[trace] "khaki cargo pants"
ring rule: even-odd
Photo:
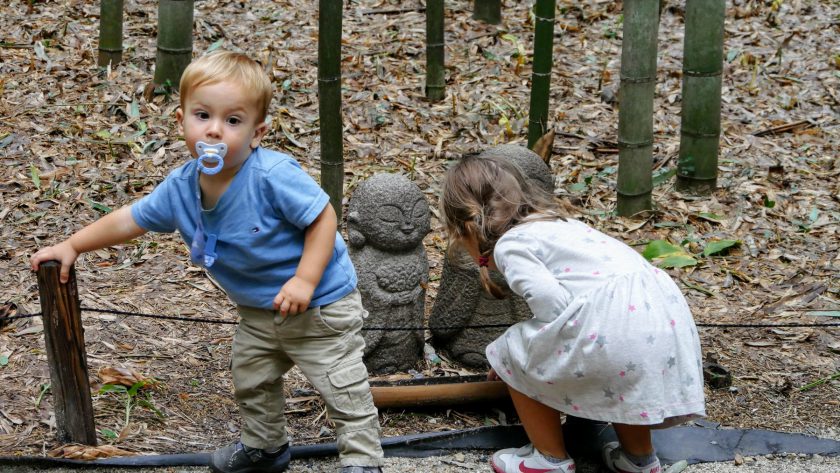
[[[341,299],[327,306],[311,308],[304,313],[283,318],[278,311],[242,307],[238,308],[241,320],[233,340],[232,373],[236,397],[243,420],[241,442],[253,448],[272,448],[287,443],[283,375],[296,364],[324,399],[329,417],[335,424],[341,466],[381,466],[383,456],[377,410],[374,405],[367,378],[368,374],[362,360],[364,341],[360,334],[364,311],[358,289]]]

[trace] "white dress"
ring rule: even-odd
[[[501,379],[518,391],[546,405],[571,415],[594,420],[665,427],[705,414],[701,354],[699,340],[692,316],[681,291],[666,273],[650,264],[632,248],[578,221],[570,220],[531,221],[509,230],[498,240],[494,253],[495,263],[514,292],[526,300],[534,315],[532,319],[515,324],[486,348],[487,358]]]

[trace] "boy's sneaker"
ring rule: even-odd
[[[212,453],[210,466],[213,471],[219,473],[280,473],[287,469],[290,462],[291,453],[288,447],[288,443],[282,446],[278,451],[269,453],[265,450],[248,447],[239,442],[219,449]]]
[[[559,463],[551,462],[542,455],[539,451],[534,448],[532,444],[529,444],[517,449],[513,448],[501,450],[495,453],[491,459],[491,465],[496,473],[566,473],[575,471],[575,464],[572,459],[568,459]]]
[[[346,466],[341,468],[340,473],[381,473],[382,471],[380,467],[376,467],[366,466],[365,467],[359,466]]]
[[[662,469],[658,458],[649,464],[641,467],[636,465],[627,458],[620,446],[619,442],[609,442],[603,448],[603,453],[605,464],[610,471],[618,473],[661,473]]]

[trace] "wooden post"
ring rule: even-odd
[[[85,345],[81,317],[81,313],[74,268],[71,267],[68,283],[60,283],[60,264],[55,261],[41,263],[37,274],[44,327],[45,342],[51,380],[58,437],[61,441],[92,445],[97,444],[91,396],[87,370]]]

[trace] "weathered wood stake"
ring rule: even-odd
[[[41,263],[37,274],[47,355],[50,373],[58,437],[60,441],[92,445],[97,445],[96,434],[86,359],[86,352],[81,317],[81,313],[74,268],[71,268],[70,277],[67,283],[60,283],[60,264],[55,261]]]

